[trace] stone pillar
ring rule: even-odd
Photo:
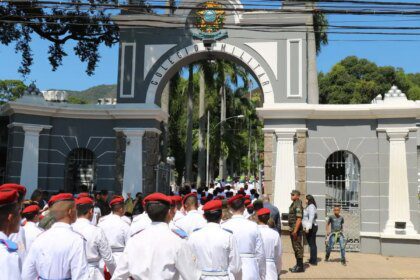
[[[403,127],[396,127],[392,128],[388,128],[384,129],[388,136],[390,144],[389,157],[389,214],[384,233],[386,235],[413,235],[417,234],[410,219],[409,195],[408,178],[407,168],[406,147],[405,142],[408,136],[409,128]],[[406,225],[405,229],[395,229],[395,222],[405,222]]]
[[[39,152],[39,138],[40,132],[44,129],[49,129],[53,126],[46,125],[42,125],[18,123],[12,123],[12,125],[17,126],[21,126],[24,132],[24,144],[21,167],[20,180],[20,184],[26,186],[28,196],[30,196],[34,190],[38,188],[38,174]]]
[[[119,130],[122,131],[126,137],[126,147],[124,163],[124,172],[122,194],[125,198],[127,193],[131,193],[133,197],[137,192],[143,192],[143,137],[145,130],[141,128],[123,128]]]
[[[294,144],[294,140],[296,132],[296,129],[290,128],[285,128],[283,129],[275,129],[275,133],[277,141],[276,150],[276,159],[275,178],[274,199],[274,203],[279,209],[281,214],[288,213],[288,209],[291,203],[290,196],[291,191],[295,188],[295,175]]]
[[[296,189],[300,191],[303,198],[307,194],[306,177],[306,161],[307,159],[306,154],[307,130],[305,129],[298,129],[296,133],[297,139],[297,144],[296,142],[297,148],[296,161],[297,165],[296,176]]]
[[[274,140],[273,133],[274,132],[270,131],[264,133],[264,193],[269,195],[271,202],[273,202],[273,198],[272,195],[274,194],[273,179],[273,169],[274,165],[273,161],[274,155]]]

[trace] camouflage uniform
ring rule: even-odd
[[[292,235],[292,233],[295,229],[297,218],[301,218],[302,220],[303,214],[303,209],[301,200],[295,200],[297,201],[293,201],[289,208],[289,214],[288,219],[290,235],[293,249],[294,250],[296,259],[304,258],[303,257],[303,238],[302,225],[300,225],[300,227],[297,232],[297,238],[295,241]]]

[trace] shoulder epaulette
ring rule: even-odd
[[[137,231],[130,235],[130,237],[132,237],[137,234],[143,231],[144,229],[144,228]]]
[[[87,239],[80,233],[74,230],[73,231],[73,232],[80,236],[86,243],[87,241]]]
[[[221,228],[224,230],[230,233],[231,234],[233,234],[233,231],[230,230],[225,228]]]
[[[188,236],[188,234],[184,231],[180,229],[172,229],[172,233],[173,232],[178,236],[183,239],[187,238]]]
[[[202,228],[197,228],[192,231],[195,232],[201,229]]]
[[[17,243],[14,242],[10,240],[6,239],[0,239],[0,243],[5,245],[7,250],[10,252],[16,252],[18,250],[18,246]]]

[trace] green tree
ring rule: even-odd
[[[22,96],[27,87],[22,81],[18,80],[0,80],[0,102],[2,103],[15,100],[21,96]]]
[[[378,66],[374,63],[366,59],[357,58],[356,56],[349,56],[333,66],[331,70],[327,73],[319,73],[318,77],[320,93],[320,103],[325,104],[351,104],[370,103],[376,96],[385,94],[393,85],[398,86],[402,91],[406,93],[410,99],[417,99],[419,95],[415,85],[416,76],[412,76],[411,81],[402,69],[386,66]]]

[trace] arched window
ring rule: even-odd
[[[325,165],[326,179],[326,198],[325,196],[326,215],[328,216],[333,214],[333,208],[336,204],[341,207],[341,214],[344,218],[346,226],[344,234],[347,238],[346,249],[348,251],[360,251],[360,216],[359,201],[360,179],[360,163],[357,157],[353,154],[347,151],[338,151],[331,154],[328,158]]]
[[[70,192],[77,193],[81,191],[86,191],[80,188],[83,185],[87,186],[88,190],[93,190],[95,184],[96,178],[96,160],[94,154],[91,150],[83,148],[78,148],[71,151],[67,157],[65,175],[65,191]]]
[[[358,196],[360,184],[360,163],[355,155],[347,151],[337,151],[330,155],[327,160],[325,168],[326,174],[327,197],[338,202],[343,202],[356,205],[353,206],[358,206],[359,196]]]

